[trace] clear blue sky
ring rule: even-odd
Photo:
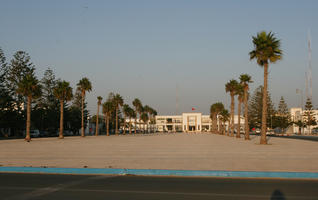
[[[49,67],[53,69],[57,77],[71,82],[74,89],[79,79],[86,76],[92,81],[93,91],[87,95],[89,108],[93,115],[96,111],[96,97],[100,95],[105,98],[109,92],[120,93],[129,105],[136,96],[145,104],[152,106],[161,114],[174,114],[176,109],[176,85],[178,85],[179,103],[179,112],[187,112],[194,106],[199,112],[208,113],[211,104],[220,101],[229,106],[230,98],[225,92],[224,86],[227,81],[244,73],[250,74],[255,81],[251,86],[252,91],[263,82],[263,71],[255,62],[249,60],[248,52],[253,49],[251,37],[261,30],[273,31],[281,41],[284,54],[283,60],[270,66],[269,88],[273,101],[277,106],[280,96],[284,96],[289,106],[300,106],[300,96],[295,93],[297,87],[305,91],[305,72],[308,66],[307,39],[308,32],[310,28],[312,39],[313,93],[313,104],[317,106],[317,83],[318,16],[318,1],[294,1],[290,0],[256,1],[200,1],[146,0],[142,1],[134,0],[95,1],[31,0],[26,1],[3,0],[0,7],[0,45],[9,60],[16,50],[23,50],[29,53],[37,69],[38,78],[42,78],[44,71]]]

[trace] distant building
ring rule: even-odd
[[[291,108],[290,111],[291,120],[292,122],[296,122],[300,120],[300,121],[304,122],[304,112],[306,111],[301,108],[297,107],[293,108]],[[313,126],[307,127],[302,129],[302,133],[307,134],[309,134],[309,131],[313,129],[314,128],[318,127],[316,124],[315,126]],[[293,133],[298,133],[299,128],[298,127],[298,126],[294,124],[292,125]],[[318,118],[318,110],[313,110],[314,116],[317,121]]]
[[[182,113],[182,115],[160,115],[156,116],[156,130],[160,132],[206,132],[211,131],[212,125],[212,120],[211,120],[209,115],[202,115],[202,113]],[[238,121],[238,117],[236,114],[234,117],[234,122],[236,128]],[[241,116],[241,130],[242,130],[244,123],[244,117]],[[228,126],[228,123],[226,123],[226,130]],[[219,121],[217,124],[218,128],[219,126]]]

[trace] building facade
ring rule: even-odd
[[[211,131],[212,125],[212,120],[211,120],[209,115],[204,115],[201,113],[183,113],[180,115],[160,115],[156,116],[156,130],[160,132],[207,132]],[[236,128],[237,126],[238,121],[238,117],[236,114],[234,117],[234,122]],[[244,123],[244,119],[241,115],[241,127],[240,129],[242,130]],[[219,120],[217,123],[218,129],[219,131]],[[228,123],[226,123],[226,130],[228,126]]]
[[[305,115],[304,117],[305,110],[299,107],[294,107],[296,108],[291,108],[290,111],[291,121],[294,122],[300,121],[304,122],[305,120]],[[311,130],[318,127],[317,125],[313,126],[307,127],[301,129],[301,132],[304,134],[308,134],[313,131]],[[292,124],[292,129],[293,133],[298,133],[299,129],[299,128],[296,124]],[[314,116],[317,122],[318,116],[318,110],[313,110]]]

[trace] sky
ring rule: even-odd
[[[117,0],[112,1],[78,0],[27,0],[1,0],[0,13],[0,45],[9,61],[16,51],[22,50],[27,52],[36,68],[38,78],[41,79],[45,70],[49,67],[54,71],[56,77],[70,82],[74,90],[80,78],[87,77],[92,82],[93,90],[87,94],[88,108],[93,115],[97,107],[97,96],[102,96],[105,100],[110,92],[118,93],[123,96],[125,103],[130,104],[136,98],[157,110],[158,114],[164,115],[188,112],[194,107],[195,111],[209,114],[210,104],[221,101],[228,108],[230,104],[230,96],[225,91],[225,84],[231,79],[238,79],[240,74],[247,73],[252,76],[253,82],[250,87],[252,93],[258,86],[263,84],[263,68],[259,67],[255,61],[250,61],[248,53],[253,49],[252,37],[261,31],[272,31],[281,42],[283,53],[283,59],[269,66],[269,91],[276,108],[280,98],[284,97],[289,107],[301,106],[301,95],[296,93],[296,89],[301,89],[305,97],[305,73],[308,68],[308,36],[310,32],[312,51],[312,66],[313,104],[316,108],[318,104],[317,81],[318,17],[318,1],[268,0],[269,1],[247,0],[238,1],[232,0],[217,1],[209,0]],[[178,99],[178,109],[176,109],[176,99]]]

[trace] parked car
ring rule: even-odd
[[[30,137],[40,137],[40,131],[37,129],[32,129],[34,130],[30,130]],[[26,131],[24,131],[23,135],[25,138],[26,134]]]

